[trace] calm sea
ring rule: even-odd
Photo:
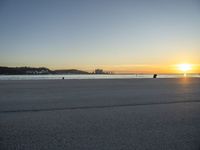
[[[64,76],[64,79],[124,79],[141,78],[151,78],[154,76],[152,75],[0,75],[0,80],[49,80],[62,79]],[[181,78],[185,77],[184,75],[180,74],[178,75],[158,75],[158,78]],[[189,74],[185,76],[187,77],[191,77],[200,78],[200,76],[199,74],[193,75],[195,74]]]

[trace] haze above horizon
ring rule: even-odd
[[[182,70],[177,69],[177,64],[191,64],[191,68],[188,71],[192,73],[200,73],[200,0],[143,0],[139,1],[129,0],[73,0],[69,1],[63,0],[1,0],[0,5],[0,66],[31,66],[35,67],[44,66],[53,69],[63,69],[72,68],[91,71],[98,67],[108,71],[121,72],[137,72],[150,73],[154,72],[161,73],[178,73]]]

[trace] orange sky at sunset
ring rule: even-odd
[[[0,28],[0,66],[17,67],[27,66],[30,67],[46,67],[53,70],[58,69],[78,69],[92,72],[98,68],[117,73],[184,73],[181,69],[176,66],[179,64],[191,64],[191,68],[185,72],[200,74],[200,4],[199,0],[180,0],[152,1],[148,0],[140,1],[125,0],[115,1],[111,0],[73,1],[67,1],[63,0],[59,1],[18,1],[8,1],[0,2],[1,10],[0,17],[1,21]]]

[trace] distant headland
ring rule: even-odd
[[[8,67],[0,66],[0,75],[35,75],[52,74],[114,74],[111,72],[106,72],[102,70],[104,69],[97,69],[93,71],[95,72],[89,72],[75,69],[71,69],[55,70],[50,70],[49,68],[43,67],[37,67],[39,68],[33,67]]]

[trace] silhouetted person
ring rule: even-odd
[[[157,78],[157,74],[155,74],[154,73],[153,78]]]
[[[64,77],[62,77],[62,80],[64,80]]]

